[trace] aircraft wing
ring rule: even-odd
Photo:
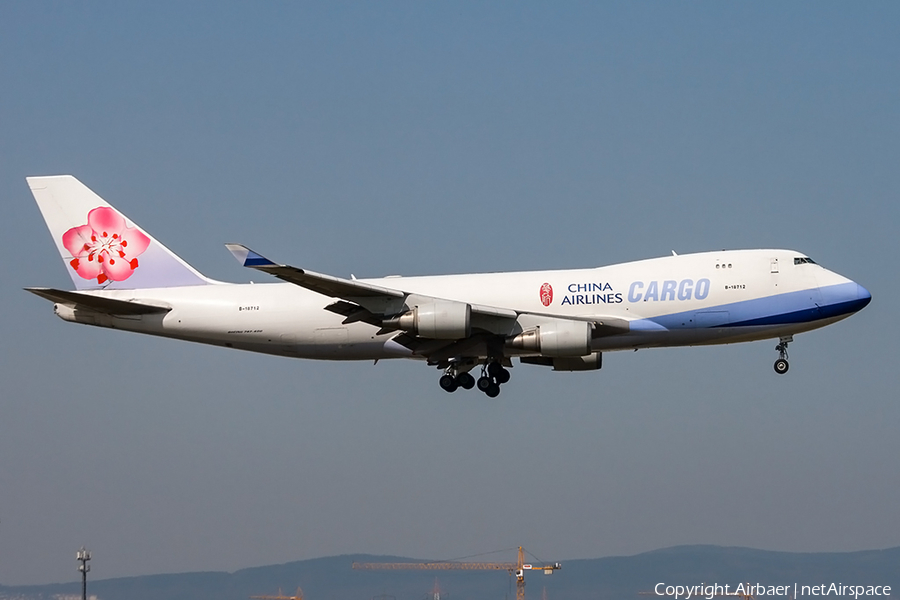
[[[149,305],[137,302],[114,299],[77,292],[66,291],[49,288],[32,288],[25,288],[25,290],[53,302],[69,305],[101,313],[112,315],[137,315],[166,313],[172,308]]]
[[[381,328],[378,333],[398,332],[393,341],[407,348],[417,355],[425,357],[433,364],[441,364],[454,356],[475,356],[490,355],[488,348],[503,344],[508,337],[520,333],[524,328],[542,324],[578,321],[590,323],[590,337],[600,337],[628,332],[628,322],[619,318],[569,318],[549,314],[533,313],[477,304],[468,304],[471,315],[471,333],[460,335],[423,336],[407,331],[399,331],[396,316],[408,311],[411,306],[432,303],[457,304],[463,303],[358,281],[340,278],[273,262],[243,245],[226,243],[227,248],[243,266],[265,272],[278,278],[326,296],[339,299],[325,308],[331,312],[344,316],[344,324],[362,321]]]
[[[243,266],[265,272],[283,280],[327,296],[338,298],[364,307],[374,313],[379,312],[380,305],[387,306],[398,300],[403,301],[412,294],[402,290],[375,285],[355,280],[350,280],[323,274],[287,265],[278,264],[239,244],[226,244],[226,247]],[[488,317],[516,320],[519,313],[513,310],[475,304],[471,304],[471,309],[473,313]],[[338,303],[329,307],[330,311],[352,317],[345,305]],[[366,320],[359,317],[352,320]]]
[[[278,278],[330,297],[344,298],[377,297],[402,298],[406,295],[401,291],[352,280],[348,280],[286,265],[277,264],[253,251],[247,247],[239,244],[226,244],[226,247],[243,266],[266,272]]]

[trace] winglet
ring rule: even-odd
[[[225,244],[226,247],[241,265],[247,267],[279,266],[275,263],[253,251],[244,245],[238,244]]]

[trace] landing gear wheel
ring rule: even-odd
[[[774,370],[779,374],[786,374],[789,368],[787,348],[788,350],[788,344],[794,340],[791,336],[789,336],[780,338],[779,343],[774,349],[779,352],[779,359],[776,360],[774,364]]]
[[[477,381],[477,386],[480,391],[487,393],[491,386],[495,385],[492,380],[492,379],[486,376],[481,376]]]
[[[774,369],[776,373],[781,374],[785,374],[789,368],[789,364],[787,360],[782,358],[780,358],[775,361],[774,365]]]
[[[472,389],[475,385],[475,379],[470,373],[466,372],[467,373],[460,373],[456,378],[456,383],[464,389],[468,390]]]
[[[511,376],[510,372],[503,367],[495,377],[498,384],[504,384],[509,381]]]
[[[486,390],[483,390],[488,397],[493,398],[497,397],[500,393],[500,386],[495,383],[491,383]]]
[[[505,370],[502,365],[498,362],[494,361],[495,362],[490,362],[487,366],[487,372],[489,376],[494,378],[498,378],[501,372]]]
[[[441,388],[448,392],[454,392],[458,388],[458,384],[456,378],[448,374],[444,374],[439,380],[439,384]]]

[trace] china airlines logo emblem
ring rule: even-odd
[[[99,207],[90,211],[87,216],[87,224],[71,228],[62,235],[63,244],[73,258],[69,263],[79,276],[85,279],[96,279],[98,284],[103,284],[109,281],[122,281],[130,277],[139,265],[137,257],[145,251],[151,242],[150,238],[137,229],[126,225],[125,219],[110,207]]]
[[[552,302],[553,298],[553,291],[552,286],[548,283],[544,283],[540,289],[540,298],[542,303],[545,307],[549,306]]]

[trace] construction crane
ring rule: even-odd
[[[513,563],[506,562],[502,563],[496,562],[460,562],[452,561],[409,563],[353,563],[353,569],[362,570],[403,570],[407,569],[418,570],[504,570],[516,576],[516,600],[525,600],[524,588],[525,584],[524,575],[526,571],[536,570],[543,571],[546,576],[561,568],[561,564],[557,562],[552,564],[534,565],[524,562],[524,549],[520,546],[518,550],[517,562]]]
[[[251,599],[258,600],[304,600],[302,589],[298,587],[295,596],[285,596],[282,592],[280,587],[277,595],[262,595],[250,596]]]

